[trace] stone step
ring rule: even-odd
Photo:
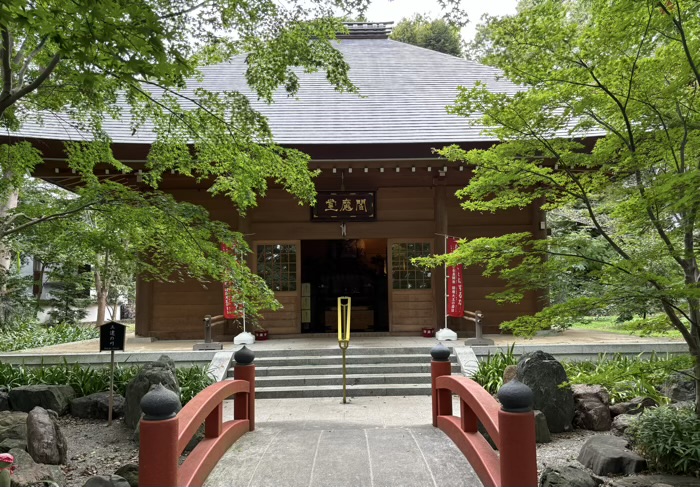
[[[282,349],[272,349],[256,350],[255,345],[247,347],[253,350],[257,358],[303,356],[327,356],[329,355],[341,357],[342,353],[339,347],[333,347],[313,349],[302,349],[298,348]],[[424,356],[426,360],[430,361],[430,351],[433,345],[422,347],[354,347],[351,345],[346,352],[347,356],[358,355],[373,355],[396,354],[403,355],[412,354]]]
[[[317,375],[313,376],[303,375],[283,376],[261,377],[256,377],[256,390],[279,387],[315,386],[342,385],[343,378],[342,374],[333,374],[331,375]],[[420,373],[391,373],[389,374],[348,374],[347,379],[347,385],[403,384],[430,384],[431,380],[430,374]]]
[[[280,357],[256,357],[255,362],[256,366],[261,367],[286,366],[314,366],[323,365],[342,364],[342,357],[330,355],[316,356],[312,356],[296,355],[298,356]],[[348,364],[375,364],[379,363],[383,364],[398,363],[415,363],[430,364],[430,357],[414,354],[392,354],[374,355],[358,355],[348,356],[346,360]],[[457,358],[452,357],[454,361]]]
[[[342,364],[334,364],[330,365],[296,366],[256,367],[256,377],[284,376],[295,375],[325,375],[342,374]],[[348,374],[381,374],[404,373],[430,373],[430,364],[422,363],[410,363],[406,364],[394,363],[388,364],[348,364],[346,367]],[[453,371],[459,371],[459,365],[453,362]],[[233,368],[229,368],[228,377],[233,377]]]
[[[256,388],[256,399],[291,398],[332,397],[342,397],[343,393],[342,383],[338,385],[314,386],[296,386],[282,387]],[[429,383],[427,384],[387,384],[365,385],[347,385],[347,397],[372,396],[395,396],[418,395],[431,395],[431,387]]]

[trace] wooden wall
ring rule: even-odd
[[[377,219],[372,222],[347,222],[347,239],[375,238],[431,240],[435,252],[443,251],[443,237],[435,234],[446,233],[465,238],[500,235],[513,232],[530,231],[541,236],[541,213],[533,208],[488,214],[468,212],[460,208],[455,191],[466,184],[470,173],[451,170],[444,178],[439,175],[436,168],[428,171],[425,162],[414,171],[406,166],[398,173],[390,169],[382,173],[376,166],[366,173],[361,166],[356,165],[352,173],[345,171],[344,190],[376,191]],[[209,209],[213,218],[224,221],[246,234],[251,246],[263,241],[299,241],[315,239],[341,239],[340,222],[310,222],[310,208],[298,204],[294,198],[279,188],[273,188],[245,218],[239,220],[235,208],[223,198],[212,198],[206,191],[182,188],[171,191],[178,199],[201,204]],[[163,284],[138,281],[137,333],[162,338],[199,338],[203,336],[202,319],[205,314],[220,314],[223,307],[221,284],[210,283],[205,286],[194,282]],[[438,269],[433,274],[433,290],[392,290],[390,280],[390,331],[397,333],[418,334],[423,326],[442,326],[444,313],[442,271]],[[541,305],[537,296],[531,295],[520,304],[498,305],[485,297],[503,286],[498,280],[481,276],[478,268],[464,269],[466,310],[483,310],[485,317],[485,333],[496,333],[500,323],[524,313],[534,313]],[[277,293],[284,309],[266,313],[262,322],[272,335],[300,333],[301,327],[300,298],[301,288],[299,281],[296,292]],[[317,190],[340,190],[340,170],[334,174],[327,165],[316,182]],[[466,336],[473,335],[473,324],[464,320],[450,319],[449,326]],[[150,303],[150,312],[144,308]]]

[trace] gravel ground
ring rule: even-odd
[[[65,416],[58,421],[68,444],[68,465],[63,467],[67,477],[69,487],[82,487],[86,480],[93,475],[105,475],[113,473],[120,467],[128,463],[138,463],[138,445],[132,438],[134,433],[125,426],[121,419],[115,420],[110,428],[106,426],[106,420],[86,420]],[[589,437],[599,433],[583,430],[575,430],[571,432],[554,435],[551,443],[539,445],[537,451],[539,473],[547,466],[557,466],[575,461],[581,446]]]
[[[68,464],[62,467],[67,478],[67,487],[82,487],[86,480],[95,475],[106,475],[114,473],[118,468],[128,463],[138,463],[138,444],[132,439],[133,431],[125,426],[122,419],[116,419],[109,428],[106,420],[87,420],[65,416],[58,419],[60,428],[66,438],[68,447]]]

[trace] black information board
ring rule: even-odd
[[[117,350],[124,351],[125,337],[126,326],[120,323],[114,321],[110,321],[100,326],[100,351],[113,351]]]

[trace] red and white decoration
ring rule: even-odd
[[[461,318],[464,314],[464,296],[463,273],[463,265],[459,265],[446,268],[447,276],[447,293],[448,297],[447,316]],[[458,246],[457,239],[449,236],[447,244],[447,252],[452,253]]]

